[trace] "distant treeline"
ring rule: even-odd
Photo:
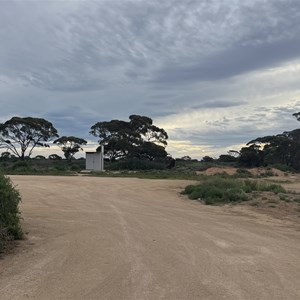
[[[136,161],[152,161],[151,167],[155,165],[159,168],[163,165],[175,166],[174,161],[165,149],[167,145],[168,134],[165,130],[154,125],[152,119],[146,116],[134,115],[130,115],[129,121],[115,120],[98,122],[91,127],[90,134],[98,138],[99,145],[103,145],[105,150],[105,159],[125,168],[134,169],[134,166],[141,166]],[[27,118],[14,117],[0,125],[0,148],[6,149],[2,153],[0,157],[2,161],[9,160],[30,158],[35,147],[50,147],[50,142],[59,146],[63,153],[66,160],[71,161],[74,156],[78,151],[82,150],[82,146],[86,145],[87,141],[81,138],[73,136],[65,136],[59,137],[57,131],[51,123],[45,119],[26,117]],[[232,150],[216,159],[209,156],[204,156],[202,162],[213,162],[230,163],[245,167],[277,166],[300,170],[300,129],[290,130],[276,135],[259,137],[247,143],[247,146],[238,151]],[[48,156],[48,160],[57,161],[62,160],[62,157],[56,154],[52,154]],[[185,156],[176,160],[181,161],[196,161],[189,156]],[[35,160],[45,160],[46,156],[36,155]],[[300,122],[300,112],[292,115]],[[144,163],[144,167],[147,168],[151,165]],[[96,151],[100,151],[100,146]]]
[[[241,166],[248,167],[272,166],[300,171],[300,129],[296,129],[291,131],[286,131],[276,135],[260,137],[257,138],[248,142],[246,147],[244,147],[239,151],[231,151],[226,155],[222,155],[216,160],[208,156],[204,157],[202,161],[210,162],[208,161],[230,162],[234,162]],[[300,122],[300,112],[293,114],[293,116]]]

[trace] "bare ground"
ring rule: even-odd
[[[299,223],[298,219],[284,220],[259,213],[246,206],[232,207],[210,207],[188,200],[178,193],[190,182],[184,181],[129,179],[115,178],[66,177],[12,176],[13,182],[17,184],[23,199],[21,207],[27,239],[18,243],[18,247],[11,254],[0,259],[0,299],[7,299],[273,299],[300,299],[300,238]],[[300,188],[300,183],[296,180],[291,184],[296,189]]]

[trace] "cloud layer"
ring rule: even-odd
[[[170,138],[169,152],[175,155],[191,155],[198,158],[206,154],[217,155],[228,148],[246,143],[253,138],[294,128],[298,125],[290,114],[300,110],[299,102],[300,46],[300,2],[295,0],[281,0],[267,1],[259,0],[199,1],[195,0],[183,1],[171,0],[167,1],[123,0],[107,1],[10,1],[1,1],[0,18],[0,86],[1,108],[0,121],[4,121],[15,115],[25,116],[29,115],[47,118],[56,125],[61,135],[70,134],[88,138],[89,128],[96,122],[114,118],[127,119],[130,114],[142,114],[151,117],[168,131]]]

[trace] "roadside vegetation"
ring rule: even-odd
[[[85,175],[107,177],[134,177],[160,179],[176,179],[201,180],[205,175],[205,171],[211,168],[219,168],[220,172],[216,176],[227,178],[256,178],[275,176],[271,168],[263,168],[259,174],[255,175],[251,174],[251,169],[245,168],[239,168],[236,163],[228,162],[220,162],[216,160],[209,162],[194,160],[179,159],[173,160],[171,158],[151,160],[135,158],[129,158],[112,161],[106,160],[104,161],[105,172],[97,172],[85,173]],[[85,169],[85,158],[75,159],[77,158],[68,159],[52,154],[47,157],[39,155],[35,157],[22,160],[16,157],[0,156],[0,170],[3,174],[10,175],[50,175],[71,176],[76,175]],[[226,172],[226,168],[236,167],[236,173],[229,176]],[[170,168],[170,162],[173,162],[174,166]]]
[[[206,204],[221,204],[233,202],[235,203],[250,200],[252,197],[252,192],[256,191],[263,192],[268,191],[276,194],[280,193],[285,195],[286,190],[280,185],[272,183],[268,183],[255,180],[240,180],[232,178],[210,177],[205,180],[199,184],[195,185],[190,185],[186,187],[183,193],[188,195],[190,199],[202,201]]]
[[[0,159],[0,170],[3,174],[10,175],[59,175],[63,176],[74,175],[84,169],[85,169],[85,160],[79,159],[70,161],[66,159],[58,158],[60,159],[51,159],[40,156],[36,158],[27,158],[23,160],[20,160],[16,158],[10,158]]]
[[[13,167],[21,172],[38,173],[48,172],[52,174],[60,171],[69,172],[78,169],[84,169],[84,165],[78,165],[74,157],[88,143],[85,139],[74,136],[59,136],[58,132],[52,123],[42,118],[24,117],[14,117],[0,124],[0,149],[4,149],[0,155],[1,160],[15,160],[26,161],[27,165],[26,170],[21,170],[18,165],[14,166],[1,164],[5,171],[14,172]],[[95,151],[100,151],[104,145],[105,169],[118,171],[123,170],[161,170],[175,168],[174,159],[166,151],[169,136],[165,130],[154,125],[152,119],[146,116],[136,115],[130,115],[127,121],[122,120],[100,121],[91,126],[89,134],[98,139],[99,146]],[[241,168],[266,167],[274,167],[283,171],[300,171],[300,129],[295,129],[291,131],[285,131],[276,135],[259,137],[248,142],[246,146],[238,150],[231,150],[226,154],[221,154],[217,159],[207,155],[202,158],[200,167],[197,161],[186,155],[178,160],[189,164],[189,168],[194,167],[194,171],[201,171],[200,168],[216,164],[226,164]],[[40,155],[32,157],[36,148],[50,148],[52,144],[59,146],[64,155],[65,159],[55,154],[48,156],[52,166],[48,168],[49,163],[45,163],[43,168],[36,167],[34,163],[28,161],[32,159],[47,159]],[[300,122],[300,112],[292,114]],[[244,171],[240,176],[248,177]]]
[[[2,252],[7,242],[8,241],[16,239],[21,239],[23,235],[20,223],[20,212],[18,206],[21,198],[19,193],[13,185],[9,178],[3,175],[0,175],[0,252]]]

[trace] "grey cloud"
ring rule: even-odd
[[[202,143],[214,143],[213,138],[219,139],[221,144],[240,141],[245,137],[245,142],[258,136],[258,127],[269,113],[280,121],[273,123],[273,133],[299,125],[290,114],[299,110],[300,105],[275,108],[281,93],[283,105],[291,101],[289,92],[297,96],[299,71],[292,70],[284,81],[277,76],[265,76],[262,81],[248,73],[273,68],[299,57],[300,40],[299,36],[300,2],[295,0],[262,1],[258,0],[230,1],[209,0],[165,1],[126,0],[80,1],[1,1],[0,20],[0,96],[2,107],[0,119],[15,115],[28,115],[43,116],[56,124],[62,134],[76,134],[87,138],[90,126],[95,122],[116,118],[126,120],[131,113],[147,115],[153,119],[194,110],[221,108],[240,108],[240,113],[233,120],[238,126],[235,131],[228,132],[230,119],[222,119],[211,125],[211,130],[208,134],[180,132],[180,128],[172,132],[174,139],[178,136],[196,143],[199,137]],[[261,105],[261,101],[266,101],[266,107],[257,108],[256,115],[248,116],[247,108],[252,102]]]
[[[215,1],[189,1],[185,2],[173,1],[169,2],[153,1],[107,1],[95,2],[79,1],[62,3],[49,1],[42,4],[35,2],[19,2],[5,3],[6,9],[0,13],[2,29],[0,33],[1,40],[6,41],[6,50],[1,50],[0,55],[5,59],[1,70],[11,76],[22,77],[30,84],[50,90],[89,90],[102,89],[112,81],[129,81],[136,80],[166,84],[206,80],[214,80],[228,77],[253,70],[274,65],[294,57],[298,57],[299,50],[298,28],[299,4],[295,1],[289,0],[284,3],[280,1],[264,3],[248,1],[238,4],[234,0],[225,4]],[[11,12],[15,20],[14,26],[8,26],[11,16],[7,11]],[[22,34],[23,39],[16,38]]]
[[[96,123],[96,122],[101,121],[101,115],[100,117],[87,110],[83,110],[83,108],[78,106],[71,106],[66,109],[62,109],[50,112],[51,113],[44,113],[43,117],[52,122],[54,126],[58,129],[58,133],[62,136],[63,135],[74,135],[88,139],[91,139],[91,136],[89,135],[90,127]]]
[[[213,101],[206,102],[206,101],[196,105],[194,105],[191,107],[192,109],[209,108],[225,108],[230,107],[241,106],[247,104],[247,102],[245,101],[219,101],[211,100]]]
[[[300,28],[299,22],[300,12],[300,4],[296,1],[293,0],[289,1],[271,1],[262,3],[253,1],[251,6],[250,2],[243,2],[237,8],[239,15],[231,15],[233,21],[228,23],[226,28],[227,32],[223,32],[221,25],[220,31],[224,33],[224,37],[220,37],[219,42],[214,41],[210,36],[206,36],[207,40],[203,44],[199,44],[200,48],[213,41],[211,52],[204,52],[199,55],[199,51],[195,51],[196,54],[185,58],[179,62],[175,62],[166,61],[161,68],[158,69],[152,80],[159,84],[169,84],[188,83],[200,81],[218,80],[253,71],[265,68],[273,67],[292,59],[299,58],[300,41],[298,32]],[[199,26],[204,25],[199,22]]]
[[[228,49],[208,58],[204,59],[200,63],[196,61],[192,64],[188,66],[177,65],[167,66],[159,70],[154,81],[160,84],[170,83],[174,84],[201,81],[219,80],[242,74],[248,72],[265,68],[274,67],[286,61],[300,57],[300,38],[296,39],[282,40],[270,44],[266,44],[258,46],[245,46],[237,45],[236,47]]]
[[[49,90],[66,92],[89,91],[103,89],[104,86],[107,87],[111,84],[107,80],[103,79],[92,78],[92,75],[88,78],[83,74],[79,72],[74,72],[73,76],[69,77],[67,72],[57,72],[56,70],[50,71],[46,70],[43,72],[38,73],[34,72],[20,76],[27,84],[30,84],[36,87]]]
[[[7,81],[1,80],[0,79],[0,84],[5,85],[9,84],[8,83]]]
[[[171,135],[173,140],[177,141],[186,140],[190,141],[192,145],[203,146],[210,146],[214,148],[218,148],[222,147],[224,148],[236,144],[246,143],[251,140],[255,138],[255,133],[249,130],[245,132],[246,127],[239,131],[228,133],[224,133],[220,131],[215,131],[208,134],[201,134],[200,132],[188,133],[184,131],[180,132],[180,130],[176,131],[176,135]]]
[[[299,102],[296,102],[289,107],[274,107],[270,108],[266,107],[260,107],[261,113],[250,113],[240,116],[233,116],[229,118],[224,117],[219,120],[213,121],[206,121],[205,124],[209,126],[205,131],[201,130],[187,130],[179,128],[172,129],[169,133],[174,141],[188,140],[192,145],[205,146],[209,146],[217,149],[230,147],[232,145],[246,143],[258,137],[277,134],[300,127],[299,124],[291,114],[297,110]],[[232,124],[238,124],[238,126],[232,126]]]

